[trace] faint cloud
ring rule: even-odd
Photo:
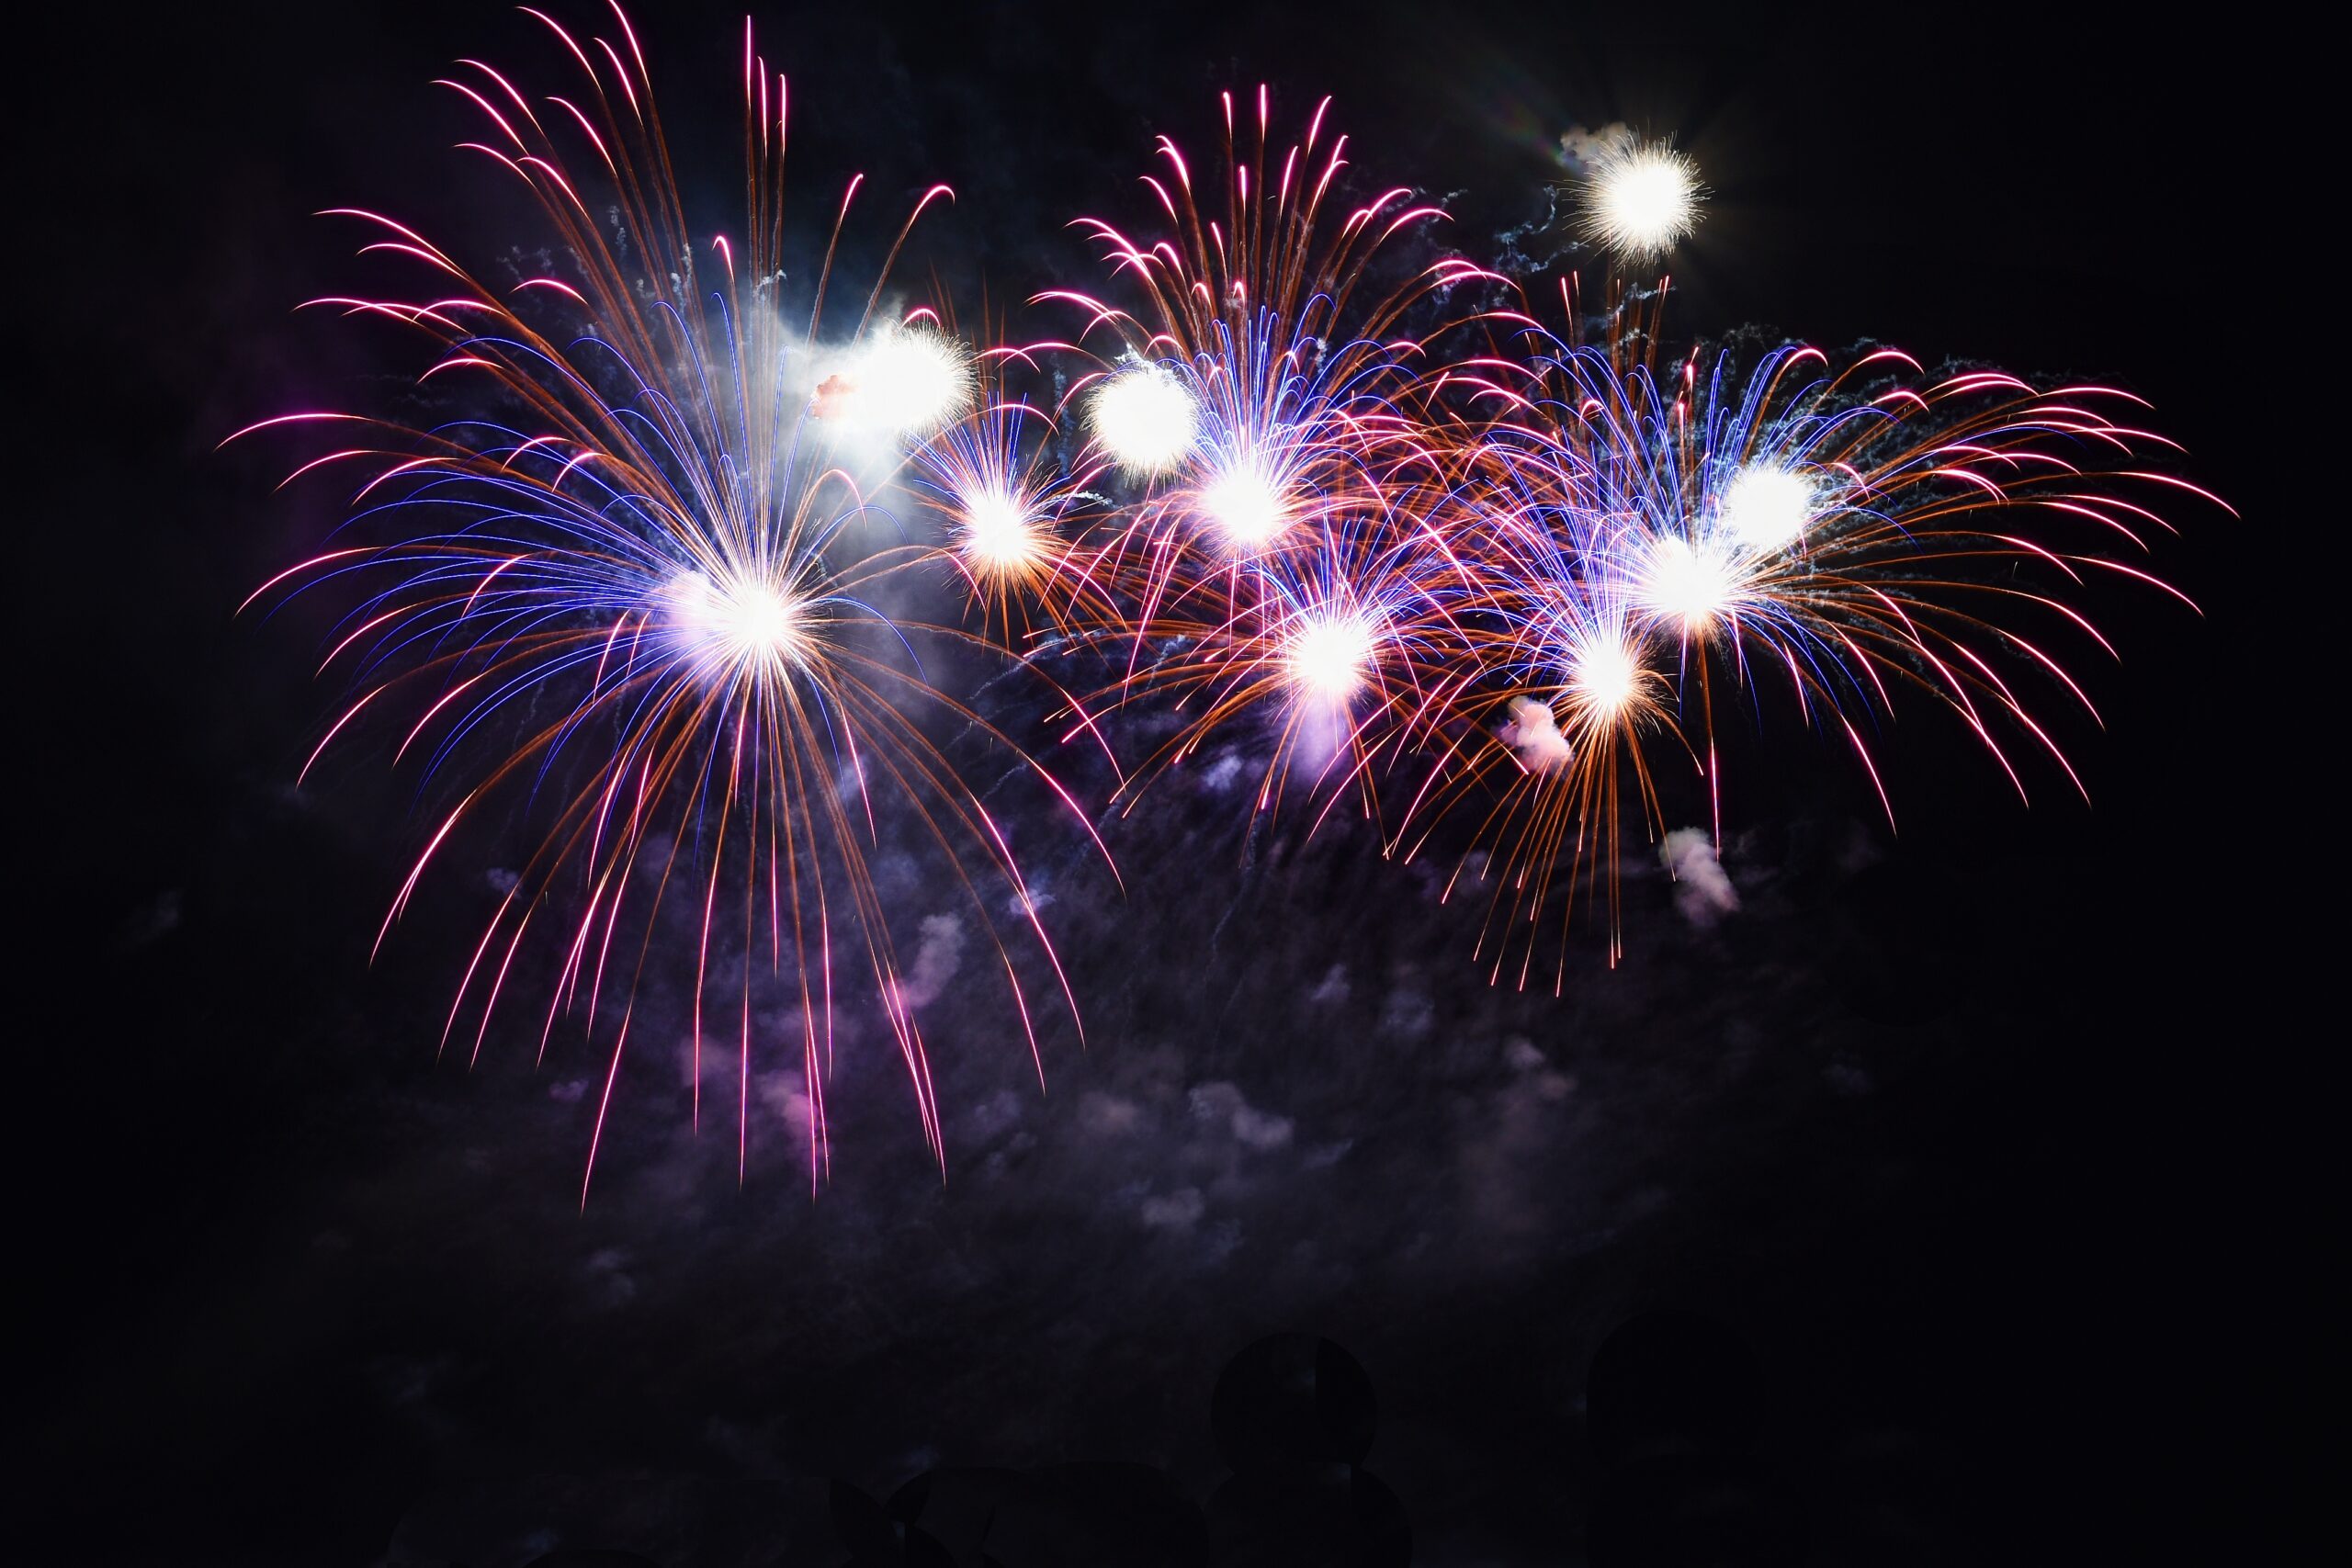
[[[1252,1148],[1263,1151],[1286,1145],[1292,1139],[1294,1128],[1292,1120],[1244,1105],[1235,1112],[1231,1125],[1237,1138]]]
[[[1016,1125],[1022,1117],[1023,1096],[1010,1089],[1000,1091],[984,1100],[970,1112],[968,1120],[973,1134],[980,1140],[991,1140]]]
[[[1434,1022],[1434,1009],[1429,998],[1419,990],[1400,987],[1385,998],[1380,1025],[1385,1032],[1408,1039],[1421,1037],[1430,1032]]]
[[[1295,1128],[1291,1119],[1252,1108],[1236,1085],[1221,1080],[1200,1085],[1190,1092],[1189,1102],[1195,1120],[1226,1127],[1237,1140],[1254,1150],[1268,1151],[1290,1144]]]
[[[1512,1036],[1505,1045],[1505,1060],[1519,1074],[1523,1091],[1531,1089],[1536,1098],[1548,1103],[1556,1103],[1566,1099],[1575,1089],[1575,1078],[1553,1069],[1548,1056],[1524,1036]]]
[[[1145,1197],[1140,1207],[1140,1218],[1147,1226],[1175,1231],[1190,1231],[1205,1213],[1205,1201],[1198,1189],[1185,1187],[1162,1197]]]
[[[1832,1090],[1843,1097],[1852,1098],[1869,1095],[1875,1086],[1871,1075],[1861,1067],[1850,1062],[1841,1060],[1833,1062],[1824,1070],[1824,1078]]]
[[[1207,788],[1221,793],[1228,791],[1238,777],[1244,766],[1244,761],[1238,753],[1228,750],[1222,754],[1202,775],[1203,781]]]
[[[120,942],[124,947],[134,950],[144,947],[163,938],[180,926],[183,911],[183,899],[179,889],[172,889],[163,892],[128,918],[120,929]]]
[[[806,1090],[804,1075],[798,1071],[779,1071],[762,1075],[758,1081],[758,1098],[782,1119],[797,1138],[805,1145],[812,1134],[815,1121],[813,1102]]]
[[[627,1271],[628,1255],[619,1248],[604,1248],[592,1254],[586,1264],[589,1300],[606,1309],[616,1309],[632,1302],[639,1292],[634,1278]]]
[[[1353,1138],[1343,1138],[1335,1142],[1307,1149],[1303,1154],[1304,1164],[1309,1168],[1316,1169],[1326,1168],[1335,1164],[1346,1155],[1353,1145]]]
[[[1143,1112],[1136,1103],[1122,1097],[1100,1091],[1089,1090],[1080,1097],[1077,1111],[1078,1123],[1083,1132],[1097,1137],[1121,1136],[1136,1130]]]
[[[910,1009],[923,1008],[938,998],[959,972],[966,933],[962,920],[953,913],[927,917],[922,921],[920,944],[914,960],[899,983],[900,1000]]]

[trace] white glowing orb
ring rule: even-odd
[[[968,404],[973,378],[966,351],[958,340],[926,330],[899,330],[886,333],[865,348],[849,373],[852,384],[847,409],[854,423],[904,435],[922,434],[952,418]]]
[[[1721,502],[1721,526],[1745,547],[1761,553],[1781,549],[1795,542],[1806,529],[1815,507],[1815,483],[1802,472],[1767,463],[1755,463],[1739,469],[1724,491]]]
[[[1605,152],[1595,159],[1587,189],[1584,214],[1588,239],[1620,256],[1636,260],[1659,256],[1695,229],[1702,193],[1692,161],[1662,143],[1628,142]]]
[[[1145,477],[1164,473],[1176,467],[1194,446],[1198,416],[1194,399],[1176,379],[1156,366],[1137,366],[1121,371],[1101,382],[1089,402],[1089,423],[1095,439],[1113,459],[1132,475]]]
[[[1304,696],[1328,704],[1340,704],[1351,697],[1370,680],[1378,630],[1371,619],[1362,614],[1325,614],[1306,617],[1289,639],[1284,653],[1286,676],[1293,687]]]
[[[1246,457],[1227,464],[1201,489],[1199,507],[1233,547],[1246,552],[1262,548],[1281,534],[1290,518],[1282,487],[1259,461]]]
[[[803,659],[809,643],[805,604],[782,584],[751,571],[726,570],[716,579],[700,571],[686,571],[672,581],[667,592],[668,610],[689,646],[717,668],[725,671],[775,672]]]
[[[1598,718],[1606,721],[1623,713],[1634,700],[1640,688],[1641,668],[1638,652],[1621,637],[1596,637],[1580,644],[1570,656],[1567,668],[1568,686],[1576,700]]]
[[[1043,552],[1044,528],[1023,500],[1001,490],[985,490],[966,498],[961,504],[957,547],[967,563],[976,573],[996,577],[1018,575],[1038,563]]]
[[[1733,609],[1740,592],[1741,577],[1731,559],[1711,544],[1695,547],[1681,537],[1669,536],[1657,539],[1647,551],[1636,586],[1642,607],[1655,618],[1677,625],[1687,636],[1704,633]]]

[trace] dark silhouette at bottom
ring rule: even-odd
[[[1663,1310],[1636,1316],[1609,1335],[1594,1355],[1588,1380],[1588,1431],[1596,1467],[1587,1542],[1594,1568],[1778,1568],[1804,1562],[1807,1541],[1805,1513],[1794,1492],[1780,1483],[1756,1450],[1763,1422],[1763,1381],[1753,1351],[1727,1326],[1702,1317]]]
[[[1204,1511],[1159,1471],[1140,1464],[1085,1461],[1022,1471],[948,1466],[921,1474],[881,1502],[843,1481],[833,1484],[830,1517],[854,1568],[1408,1568],[1412,1541],[1403,1506],[1394,1492],[1362,1467],[1373,1440],[1377,1409],[1370,1378],[1352,1356],[1332,1341],[1299,1333],[1259,1339],[1237,1355],[1220,1376],[1210,1404],[1216,1450],[1233,1473],[1216,1488]]]
[[[1255,1340],[1232,1358],[1216,1381],[1207,1411],[1216,1450],[1229,1473],[1200,1503],[1164,1472],[1145,1464],[1091,1460],[1024,1469],[947,1465],[923,1472],[880,1498],[844,1480],[831,1483],[820,1517],[802,1517],[821,1541],[775,1560],[775,1568],[833,1563],[848,1568],[1410,1568],[1414,1537],[1400,1496],[1368,1469],[1380,1414],[1370,1375],[1355,1358],[1332,1340],[1294,1332]],[[1809,1520],[1799,1495],[1765,1457],[1765,1379],[1752,1348],[1726,1325],[1690,1314],[1657,1310],[1624,1322],[1601,1343],[1589,1365],[1586,1548],[1593,1568],[1782,1568],[1806,1561]],[[638,1552],[568,1546],[537,1558],[527,1568],[675,1568]]]

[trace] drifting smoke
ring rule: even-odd
[[[1634,132],[1623,121],[1613,121],[1597,130],[1589,130],[1580,124],[1572,127],[1560,137],[1558,156],[1562,164],[1571,171],[1581,174],[1589,172],[1595,161],[1610,152],[1626,148],[1637,140]]]
[[[1569,745],[1560,732],[1549,705],[1524,696],[1513,698],[1510,705],[1510,719],[1498,729],[1498,738],[1516,751],[1522,766],[1533,773],[1565,767],[1572,758]]]
[[[1140,1207],[1140,1216],[1143,1224],[1149,1227],[1175,1231],[1189,1231],[1205,1213],[1205,1201],[1196,1188],[1184,1187],[1164,1197],[1145,1197]]]
[[[899,985],[900,1000],[910,1009],[926,1007],[943,993],[959,971],[966,933],[962,920],[952,913],[926,917],[922,923],[920,945],[914,960]]]
[[[1679,912],[1699,929],[1708,929],[1740,907],[1737,894],[1721,865],[1711,835],[1702,829],[1682,829],[1668,833],[1661,846],[1661,856],[1676,882],[1675,899]]]

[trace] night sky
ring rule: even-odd
[[[2107,721],[2062,731],[2095,805],[2040,766],[2029,809],[1958,726],[1917,703],[1883,747],[1899,835],[1840,748],[1789,721],[1734,734],[1724,862],[1743,908],[1713,925],[1687,919],[1645,845],[1627,851],[1623,961],[1589,931],[1563,997],[1489,988],[1470,958],[1478,909],[1437,902],[1445,863],[1387,863],[1361,823],[1250,834],[1248,788],[1212,753],[1104,828],[1125,892],[1045,803],[1001,800],[1085,1011],[1089,1044],[1048,1022],[1043,1093],[977,948],[937,957],[977,986],[931,1023],[950,1154],[943,1187],[879,1026],[845,1009],[831,1181],[811,1201],[804,1153],[773,1117],[739,1188],[731,1135],[691,1134],[683,1077],[660,1056],[621,1095],[587,1210],[577,1201],[602,1055],[493,1035],[477,1068],[434,1057],[450,987],[493,904],[499,841],[439,871],[377,964],[368,948],[428,823],[372,753],[292,786],[340,687],[311,682],[325,618],[232,619],[235,604],[335,523],[334,485],[278,492],[277,456],[215,445],[270,412],[390,396],[414,355],[295,303],[350,282],[352,234],[310,214],[372,205],[483,254],[540,232],[452,143],[472,128],[432,77],[469,54],[548,83],[562,63],[531,21],[491,3],[195,10],[19,55],[60,106],[20,147],[40,220],[17,234],[35,455],[12,507],[37,607],[16,761],[36,866],[20,961],[17,1416],[38,1456],[25,1534],[65,1562],[522,1566],[556,1547],[626,1550],[670,1568],[850,1562],[858,1507],[931,1471],[951,1477],[899,1504],[945,1551],[871,1540],[859,1562],[977,1563],[950,1494],[1015,1498],[989,1550],[1003,1565],[1136,1562],[1205,1527],[1232,1562],[1353,1562],[1417,1564],[2266,1561],[2292,1489],[2324,1457],[2283,1443],[2322,1381],[2297,1344],[2324,1239],[2305,1061],[2335,1031],[2271,1024],[2296,975],[2271,874],[2332,904],[2323,824],[2245,705],[2286,673],[2242,606],[2248,530],[2282,527],[2260,269],[2211,225],[2248,134],[2227,125],[2253,46],[2019,10],[1704,16],[1687,7],[760,6],[762,49],[794,79],[794,187],[813,214],[860,168],[876,192],[863,241],[933,178],[958,190],[900,277],[996,306],[1103,277],[1069,218],[1130,215],[1158,132],[1210,159],[1218,89],[1270,83],[1291,126],[1329,92],[1361,178],[1445,199],[1451,246],[1548,280],[1544,193],[1562,131],[1619,119],[1677,137],[1716,194],[1675,273],[1677,340],[1745,328],[2130,388],[2244,521],[2189,502],[2155,565],[2207,612],[2109,583],[2087,601],[2123,659],[2081,675]],[[1277,1333],[1324,1337],[1327,1406],[1367,1379],[1377,1427],[1338,1436],[1358,1556],[1242,1552],[1253,1416],[1211,1417],[1212,1390],[1243,1348]],[[738,223],[737,8],[676,5],[637,16],[701,226]],[[1697,1505],[1644,1468],[1627,1430],[1721,1465],[1715,1555],[1661,1555]],[[910,924],[954,908],[919,857],[886,855],[879,875]],[[1603,1393],[1594,1354],[1626,1325],[1631,1388]],[[647,1011],[681,1034],[685,979],[650,980]],[[1036,1544],[1092,1510],[1094,1546]]]

